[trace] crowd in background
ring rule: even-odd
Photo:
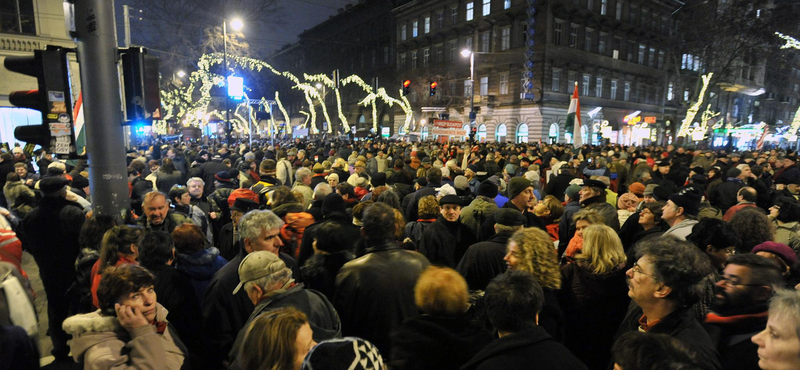
[[[800,369],[800,264],[800,169],[796,153],[782,150],[738,152],[693,149],[682,147],[541,144],[312,140],[282,142],[229,145],[216,143],[160,142],[127,152],[130,211],[119,217],[93,215],[86,162],[64,163],[42,153],[31,159],[19,148],[0,154],[0,216],[0,282],[17,281],[19,294],[0,299],[0,354],[10,369],[38,368],[37,328],[31,325],[28,278],[21,265],[23,249],[35,258],[47,296],[48,331],[56,361],[80,363],[86,369],[146,368],[185,369],[690,369]]]

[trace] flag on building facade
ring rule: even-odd
[[[757,145],[756,150],[762,150],[763,148],[766,137],[769,131],[769,126],[765,124],[764,125],[764,130],[761,135],[757,142]]]
[[[573,146],[577,148],[578,147],[582,146],[581,128],[580,115],[580,108],[578,94],[578,85],[576,80],[575,84],[574,91],[569,107],[566,124],[566,127],[570,127],[571,124],[573,128]]]

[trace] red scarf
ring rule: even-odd
[[[758,313],[727,316],[721,316],[713,312],[709,312],[706,316],[705,323],[720,324],[735,324],[749,322],[757,322],[764,321],[768,316],[768,311]]]

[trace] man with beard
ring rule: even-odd
[[[478,241],[473,232],[468,226],[460,222],[461,208],[461,198],[455,195],[446,195],[440,199],[441,215],[424,232],[420,241],[419,250],[432,263],[455,268],[469,246]]]
[[[753,254],[742,254],[729,257],[725,268],[719,280],[715,285],[715,297],[711,308],[711,312],[707,314],[704,326],[721,357],[723,369],[759,370],[757,353],[758,346],[751,341],[752,337],[766,328],[768,316],[768,303],[774,293],[774,289],[783,285],[780,272],[776,265],[765,257]]]

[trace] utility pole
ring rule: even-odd
[[[107,215],[125,219],[129,212],[130,206],[127,179],[127,168],[125,158],[125,147],[121,115],[120,87],[118,77],[116,36],[114,21],[113,1],[103,0],[83,0],[74,2],[76,35],[86,122],[87,150],[89,157],[89,170],[95,215]]]

